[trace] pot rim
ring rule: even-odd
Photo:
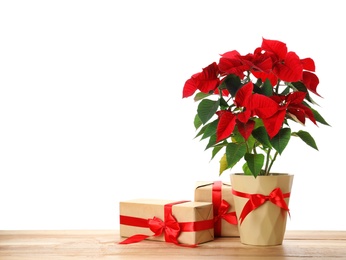
[[[291,175],[292,176],[295,174],[285,173],[272,173],[269,175],[259,175],[255,178],[260,177],[264,177],[279,176],[285,176],[289,175],[289,176]],[[229,175],[237,175],[241,176],[239,175],[246,177],[255,177],[255,176],[242,173],[232,173]]]

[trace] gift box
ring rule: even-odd
[[[182,201],[161,200],[153,199],[137,199],[120,202],[120,236],[128,238],[120,243],[124,244],[138,242],[144,239],[171,242],[180,245],[195,245],[213,240],[214,238],[214,230],[213,207],[212,203],[206,202]]]
[[[194,196],[194,200],[200,202],[202,201],[207,202],[213,202],[214,219],[215,217],[214,236],[217,237],[239,237],[239,232],[237,222],[237,217],[235,211],[234,201],[232,192],[232,188],[230,183],[224,183],[220,181],[211,182],[203,181],[197,181]]]

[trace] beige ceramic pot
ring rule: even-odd
[[[288,214],[288,208],[289,200],[293,179],[293,175],[287,174],[274,174],[270,176],[258,176],[255,178],[252,176],[241,174],[231,174],[231,183],[234,195],[235,210],[238,218],[238,226],[241,243],[251,245],[259,245],[263,246],[278,245],[282,244],[286,228],[286,222]]]

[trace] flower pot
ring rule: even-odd
[[[238,227],[240,235],[240,239],[241,243],[251,245],[259,245],[263,246],[278,245],[282,244],[286,228],[287,213],[289,213],[288,206],[293,179],[293,175],[287,174],[276,174],[268,176],[260,176],[254,177],[249,175],[239,174],[231,174],[231,184],[233,189],[235,209],[238,219]]]

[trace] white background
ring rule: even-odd
[[[309,57],[314,58],[320,82],[317,90],[323,97],[312,96],[320,106],[318,110],[332,126],[317,126],[310,123],[303,129],[310,132],[317,142],[318,152],[294,138],[274,166],[276,172],[287,172],[295,175],[290,205],[291,216],[286,229],[346,230],[344,209],[345,197],[345,161],[344,100],[346,85],[344,80],[345,68],[345,15],[342,1],[291,0],[287,1],[200,1],[175,0],[171,1],[136,0],[116,1],[0,1],[0,229],[119,229],[118,208],[120,201],[138,198],[184,199],[192,200],[195,182],[199,180],[229,180],[230,170],[218,176],[219,157],[210,162],[211,151],[203,151],[206,144],[194,138],[193,118],[196,112],[196,105],[192,99],[182,99],[182,89],[186,79],[219,58],[219,54],[235,49],[245,55],[261,45],[262,37],[286,42],[289,51],[294,51],[302,58]]]

